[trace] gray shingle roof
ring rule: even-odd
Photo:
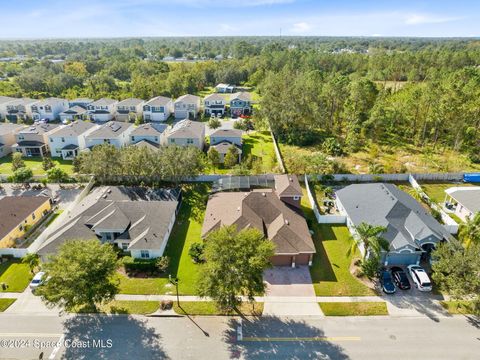
[[[96,238],[94,230],[118,230],[122,233],[116,238],[129,243],[128,249],[160,250],[163,246],[165,235],[167,234],[169,225],[178,205],[177,192],[158,189],[150,192],[140,188],[116,187],[96,189],[80,202],[62,225],[54,231],[37,252],[41,255],[45,255],[55,253],[60,245],[69,240],[87,240]]]
[[[88,105],[93,106],[106,106],[111,105],[117,103],[117,100],[106,98],[102,98],[95,101]]]
[[[155,106],[166,106],[171,100],[170,98],[162,96],[157,96],[159,97],[155,97],[146,102],[144,105]]]
[[[87,112],[87,110],[80,106],[76,105],[72,107],[61,113],[59,114],[62,115],[79,115],[86,114]]]
[[[86,137],[89,138],[94,139],[111,138],[116,138],[124,132],[134,124],[122,122],[113,121],[109,121],[96,130],[95,130]]]
[[[154,151],[159,149],[160,148],[160,144],[144,139],[133,144],[133,146],[142,147],[146,147],[147,149],[154,150]]]
[[[12,101],[16,99],[15,98],[4,96],[0,96],[0,104],[7,103]]]
[[[208,100],[209,101],[226,101],[225,97],[218,93],[213,93],[209,95],[207,95],[204,99],[204,101]]]
[[[144,100],[136,98],[129,98],[121,101],[116,104],[117,107],[122,106],[136,106],[140,104],[144,103]]]
[[[96,125],[89,122],[78,120],[66,125],[65,125],[61,127],[50,136],[55,137],[75,137],[82,134],[96,126]]]
[[[0,123],[0,136],[3,135],[14,133],[25,127],[24,125],[21,125],[9,123]]]
[[[237,99],[239,99],[245,101],[251,101],[251,94],[247,92],[236,92],[238,93],[233,93],[230,98],[230,101]]]
[[[131,135],[134,136],[159,136],[165,131],[168,126],[166,124],[162,124],[146,123],[147,124],[142,124],[138,126],[132,131]]]
[[[212,133],[211,133],[210,137],[227,137],[232,138],[236,137],[237,138],[241,138],[243,134],[243,131],[238,129],[217,129]]]
[[[167,130],[167,136],[175,138],[198,138],[202,137],[205,129],[204,123],[193,121],[185,119],[178,122],[172,127]]]
[[[278,195],[282,197],[283,196],[291,197],[294,196],[302,196],[302,189],[299,183],[298,179],[296,175],[274,175],[275,184],[275,188]]]
[[[480,211],[480,187],[467,187],[463,188],[460,188],[456,190],[452,191],[448,191],[449,195],[453,198],[459,203],[471,212],[475,213]]]
[[[26,127],[19,132],[21,134],[44,134],[56,129],[59,127],[59,124],[45,123],[37,123],[39,124],[34,124]]]
[[[210,146],[214,148],[221,154],[226,154],[231,146],[233,145],[237,150],[237,154],[241,154],[242,153],[242,149],[239,146],[228,141],[223,141],[214,145],[212,145]]]
[[[387,227],[387,231],[383,236],[390,244],[390,250],[398,250],[405,247],[420,248],[420,241],[428,240],[435,243],[445,239],[449,239],[450,235],[441,224],[436,221],[425,208],[420,205],[415,199],[392,184],[379,183],[371,184],[356,184],[350,185],[336,192],[337,197],[355,226],[363,222],[373,225]]]
[[[180,96],[175,102],[175,103],[179,102],[192,103],[196,103],[201,99],[198,96],[189,94],[187,94]]]

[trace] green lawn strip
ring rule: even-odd
[[[28,158],[24,157],[23,159],[26,167],[31,169],[34,175],[45,175],[46,173],[42,166],[42,157],[36,157]],[[10,175],[13,173],[12,168],[12,159],[11,155],[9,155],[4,157],[0,158],[0,174],[6,175]],[[57,158],[52,159],[57,168],[64,170],[68,174],[73,174],[73,168],[72,161],[65,160]]]
[[[17,299],[9,298],[0,298],[0,312],[3,312],[13,304],[16,300]]]
[[[114,300],[106,304],[99,305],[94,313],[117,314],[136,314],[143,315],[150,314],[155,312],[159,309],[160,305],[160,301],[126,300]],[[77,311],[72,312],[79,313],[91,313],[93,312],[80,309]]]
[[[167,273],[163,277],[149,278],[131,278],[119,273],[116,275],[120,281],[120,293],[125,294],[175,294],[175,288],[168,282],[168,273],[179,278],[179,293],[182,295],[195,295],[198,276],[198,272],[200,265],[194,264],[188,253],[191,244],[195,242],[201,242],[201,231],[207,198],[209,191],[209,185],[202,183],[195,184],[184,186],[183,201],[176,222],[169,239],[164,255],[170,257],[170,265]]]
[[[348,229],[345,225],[327,224],[318,224],[309,203],[304,188],[304,195],[302,198],[302,208],[307,219],[310,227],[314,232],[313,238],[316,251],[310,271],[314,288],[317,296],[365,296],[376,295],[374,291],[355,278],[350,272],[350,267],[353,257],[360,257],[359,250],[347,257],[347,253],[351,245],[350,234]]]
[[[15,259],[10,261],[0,264],[0,284],[3,283],[7,284],[8,288],[4,291],[0,286],[0,292],[23,292],[31,281],[32,277],[30,270],[27,264],[22,264],[20,260]]]
[[[444,202],[446,195],[445,190],[452,187],[468,187],[473,185],[471,184],[466,184],[444,183],[437,183],[433,184],[429,183],[420,183],[421,187],[430,198],[434,202],[440,204]]]
[[[473,308],[474,304],[471,301],[463,300],[452,301],[454,300],[450,301],[441,301],[440,304],[451,314],[471,314],[475,313]]]
[[[268,131],[262,132],[253,132],[247,135],[243,135],[243,152],[242,157],[246,159],[248,155],[252,155],[262,159],[263,165],[263,171],[267,173],[272,171],[276,165],[276,160],[274,147],[273,143],[273,139]]]
[[[365,316],[384,315],[388,315],[387,307],[385,302],[320,302],[319,305],[323,313],[327,316]]]
[[[223,315],[234,316],[239,315],[239,312],[243,315],[247,316],[252,315],[258,316],[262,314],[264,305],[262,302],[248,303],[242,303],[238,310],[240,312],[233,311],[231,312],[226,312],[218,309],[214,302],[210,301],[199,301],[185,302],[181,301],[180,306],[174,301],[173,307],[174,311],[178,314],[187,315]]]

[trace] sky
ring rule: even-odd
[[[463,37],[480,37],[480,1],[406,0],[260,0],[77,0],[0,0],[0,11],[2,22],[0,29],[0,38],[59,38],[177,36],[365,36]]]

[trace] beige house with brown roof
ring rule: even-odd
[[[209,233],[225,226],[236,225],[238,230],[254,227],[261,231],[265,236],[275,244],[275,255],[271,260],[274,265],[281,266],[311,265],[313,257],[316,251],[309,229],[299,207],[291,205],[290,200],[296,196],[300,196],[296,188],[298,181],[295,176],[287,175],[280,175],[275,177],[275,189],[255,189],[248,192],[220,192],[212,194],[208,200],[202,231],[202,238],[207,237]]]

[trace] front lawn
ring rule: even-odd
[[[114,300],[108,303],[98,306],[95,313],[116,314],[135,314],[144,315],[153,313],[157,311],[160,307],[160,301],[147,301],[139,300],[141,301],[121,300]],[[80,309],[77,311],[73,311],[76,313],[92,313],[89,311]]]
[[[365,316],[384,315],[388,315],[387,307],[385,302],[320,302],[319,304],[322,311],[326,316]]]
[[[474,312],[474,307],[473,309],[474,304],[470,301],[441,301],[440,304],[451,314],[473,314]]]
[[[313,238],[317,254],[314,257],[310,271],[314,288],[317,296],[364,296],[375,295],[374,291],[366,286],[351,274],[350,268],[353,258],[359,256],[359,251],[347,257],[347,253],[351,245],[350,234],[348,228],[344,225],[328,224],[318,224],[309,203],[304,188],[304,195],[302,198],[302,208],[309,224],[310,229],[314,231]]]
[[[10,261],[0,264],[0,284],[5,283],[9,287],[4,291],[0,286],[0,292],[23,292],[31,281],[32,277],[30,270],[27,264],[22,264],[20,260],[15,259]]]
[[[214,302],[208,301],[199,301],[185,302],[181,301],[179,306],[175,301],[173,307],[174,311],[178,314],[185,315],[222,315],[235,316],[239,313],[235,311],[229,312],[222,311],[217,308]],[[241,314],[245,316],[259,316],[262,314],[264,305],[262,302],[255,302],[252,304],[248,302],[241,303],[240,309],[238,309]]]
[[[9,307],[16,301],[16,299],[10,298],[0,298],[0,312],[3,312]]]
[[[262,159],[263,168],[262,169],[264,173],[269,173],[273,172],[277,164],[277,162],[272,138],[270,132],[266,131],[261,132],[257,131],[243,136],[243,152],[242,157],[245,159],[250,155],[257,157]]]
[[[31,169],[34,175],[45,175],[46,171],[42,167],[42,157],[23,157],[24,162],[27,168]],[[11,155],[0,158],[0,174],[7,175],[13,175],[12,166],[12,159]],[[63,170],[68,174],[73,174],[73,168],[72,161],[64,160],[60,158],[51,158],[56,166],[57,167]]]
[[[175,294],[175,287],[170,284],[168,280],[168,273],[179,278],[179,293],[183,295],[195,295],[198,275],[198,270],[201,265],[194,264],[188,253],[191,244],[195,242],[201,242],[201,232],[206,204],[208,194],[210,189],[209,185],[202,183],[184,185],[183,201],[174,227],[165,251],[165,256],[170,257],[170,264],[168,272],[162,277],[152,278],[131,278],[119,273],[117,275],[120,281],[120,293],[125,294]]]

